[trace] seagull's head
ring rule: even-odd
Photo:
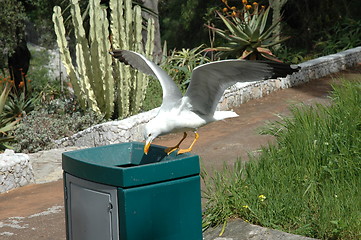
[[[145,141],[144,152],[145,154],[149,154],[148,153],[150,146],[150,145],[154,139],[160,135],[161,133],[160,129],[154,126],[155,125],[151,123],[153,122],[149,122],[145,127],[144,136]]]

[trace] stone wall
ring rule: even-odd
[[[73,136],[61,139],[56,141],[57,147],[69,147],[73,146],[80,147],[92,147],[105,145],[115,143],[135,141],[143,141],[143,126],[151,119],[155,117],[158,111],[158,108],[152,110],[132,116],[128,118],[118,121],[112,121],[96,125],[77,133]]]
[[[29,156],[25,154],[20,153],[16,153],[12,150],[7,150],[2,154],[0,154],[0,193],[8,191],[14,188],[26,185],[30,183],[34,182],[34,176],[32,167],[29,161]]]
[[[238,105],[242,104],[250,100],[260,98],[280,89],[288,88],[302,84],[311,80],[319,78],[345,69],[356,65],[356,64],[361,62],[361,47],[356,47],[358,48],[351,49],[335,54],[329,55],[311,60],[300,64],[301,70],[285,78],[271,79],[264,81],[252,83],[238,83],[226,90],[218,106],[218,110],[226,110]]]
[[[299,64],[301,70],[286,78],[272,79],[264,81],[252,83],[238,83],[226,90],[218,106],[218,110],[227,110],[253,99],[260,98],[280,89],[283,89],[298,85],[323,76],[340,71],[353,66],[361,62],[361,47],[357,47],[349,50],[315,59]],[[153,110],[139,114],[123,120],[109,122],[97,125],[80,132],[70,137],[55,141],[59,147],[77,146],[80,147],[91,147],[116,143],[134,141],[142,141],[143,137],[142,130],[145,124],[157,114],[158,108]]]

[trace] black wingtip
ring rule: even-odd
[[[129,64],[124,57],[123,54],[124,51],[119,49],[117,49],[115,50],[109,51],[109,55],[110,54],[115,58],[119,60],[121,62],[125,63],[125,64],[129,65]]]
[[[123,50],[117,49],[115,50],[109,51],[109,55],[110,53],[113,57],[117,58],[122,57],[122,54]]]
[[[267,60],[267,64],[271,67],[272,67],[272,78],[285,77],[299,71],[302,68],[297,65],[292,65],[284,63],[274,62],[268,62]]]
[[[142,72],[149,75],[155,76],[155,74],[150,65],[154,65],[156,64],[149,61],[147,63],[147,59],[144,56],[140,54],[130,50],[116,49],[109,52],[114,58],[118,59],[118,60],[126,65],[130,65],[129,66]]]

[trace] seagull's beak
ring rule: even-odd
[[[147,142],[149,141],[147,141],[144,147],[144,153],[147,155],[148,154],[151,143],[151,141]]]

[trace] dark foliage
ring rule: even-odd
[[[357,0],[325,0],[321,1],[305,0],[288,0],[283,9],[283,19],[284,25],[283,30],[283,34],[288,35],[293,37],[286,43],[288,47],[299,48],[303,48],[310,51],[314,48],[316,42],[323,38],[326,33],[332,33],[334,30],[334,25],[341,23],[348,19],[360,20],[361,18],[360,12],[361,6],[361,1]]]

